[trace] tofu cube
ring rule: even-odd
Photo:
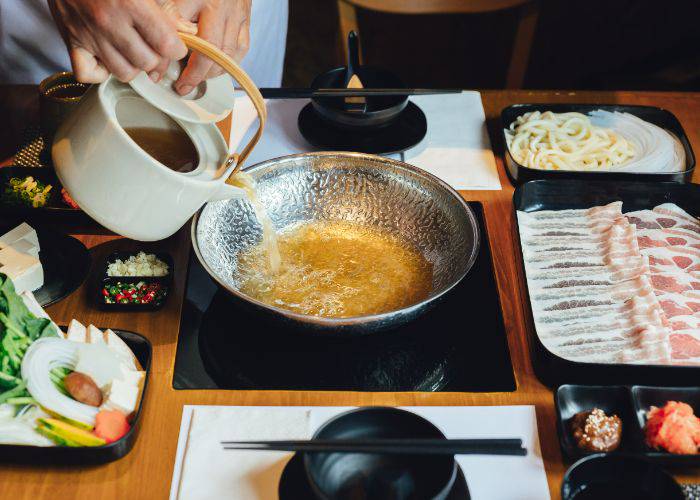
[[[67,340],[83,343],[87,343],[87,328],[79,322],[73,318],[69,324],[66,336]]]
[[[34,291],[38,289],[43,285],[44,281],[43,269],[39,259],[27,254],[19,252],[12,247],[9,246],[4,248],[0,249],[0,272],[5,274],[12,280],[16,292],[20,294],[25,291]]]
[[[107,391],[107,398],[100,408],[107,410],[116,410],[122,412],[127,416],[134,412],[136,407],[139,391],[138,386],[128,383],[118,379],[114,379],[109,385]]]

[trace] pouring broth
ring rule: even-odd
[[[240,291],[264,303],[307,315],[341,318],[377,314],[405,307],[425,299],[432,289],[432,266],[418,250],[395,236],[379,230],[344,221],[306,223],[293,226],[278,234],[279,267],[276,272],[270,272],[267,247],[265,241],[240,254],[238,260]]]

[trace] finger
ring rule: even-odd
[[[242,31],[245,27],[245,21],[236,16],[236,17],[229,18],[226,24],[226,29],[223,42],[221,47],[223,52],[224,52],[238,62],[239,43],[242,41]],[[217,76],[223,73],[223,69],[217,64],[214,64],[206,76],[207,79]]]
[[[244,58],[248,52],[250,45],[250,18],[248,18],[243,24],[238,34],[238,38],[236,50],[235,54],[233,56],[237,62],[241,62]]]
[[[109,76],[109,72],[97,59],[94,55],[82,47],[72,47],[69,52],[71,63],[76,80],[82,83],[100,83],[106,80]]]
[[[133,67],[149,72],[161,63],[161,59],[143,39],[139,33],[132,26],[125,26],[120,29],[111,33],[110,40],[112,44],[120,53]]]
[[[101,62],[107,69],[113,75],[122,82],[128,82],[136,77],[140,70],[131,65],[109,41],[105,39],[98,39],[97,43],[99,51],[98,56]]]
[[[153,82],[159,82],[165,74],[168,68],[171,61],[165,58],[161,58],[158,65],[154,69],[149,72],[149,76]]]
[[[175,25],[170,16],[164,14],[158,5],[151,1],[142,1],[134,3],[140,7],[138,13],[133,19],[135,28],[141,36],[159,56],[171,60],[179,60],[183,58],[187,55],[187,48],[180,38],[178,37]]]
[[[182,95],[189,93],[193,88],[201,83],[212,68],[214,64],[211,59],[198,53],[193,53],[191,56],[186,67],[181,74],[175,86],[176,90]],[[215,9],[209,8],[205,8],[201,13],[199,19],[199,30],[198,35],[209,42],[218,47],[222,46],[223,42],[226,19],[216,13]]]

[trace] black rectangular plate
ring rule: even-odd
[[[286,330],[269,326],[230,300],[225,292],[219,289],[193,255],[191,256],[172,385],[178,389],[292,390],[332,390],[394,392],[513,392],[516,388],[481,203],[469,203],[479,223],[481,243],[475,264],[463,281],[430,311],[408,325],[374,335],[341,339],[307,338]]]
[[[623,105],[557,104],[516,104],[504,108],[501,113],[501,132],[503,154],[509,176],[515,185],[533,180],[540,179],[558,180],[567,179],[618,181],[689,182],[692,175],[696,162],[693,150],[683,128],[678,120],[671,112],[658,107],[634,105]],[[686,156],[686,169],[680,172],[666,173],[593,172],[553,171],[539,170],[523,166],[514,160],[507,146],[504,130],[522,114],[533,111],[550,111],[558,113],[575,112],[586,114],[599,109],[613,112],[617,111],[629,113],[667,130],[675,135],[682,143]]]
[[[113,252],[106,258],[102,267],[102,273],[103,277],[98,283],[98,288],[96,291],[96,299],[98,306],[105,310],[116,311],[154,311],[163,307],[169,297],[172,286],[172,277],[174,274],[174,262],[172,258],[169,254],[160,252],[146,252],[155,254],[157,258],[166,263],[169,271],[167,275],[162,277],[116,276],[108,276],[107,273],[108,264],[118,259],[125,260],[131,256],[136,255],[138,251],[134,252]],[[140,304],[123,304],[119,303],[109,304],[104,302],[102,294],[102,288],[106,285],[118,281],[130,283],[135,283],[139,281],[144,281],[150,283],[160,283],[166,290],[166,294],[162,300],[158,303]]]
[[[117,441],[103,446],[95,447],[64,447],[60,446],[50,447],[27,446],[21,445],[0,445],[0,462],[5,463],[37,465],[90,465],[107,463],[120,459],[131,451],[135,443],[140,425],[140,419],[146,394],[150,372],[150,366],[152,355],[152,346],[148,339],[138,334],[128,331],[112,329],[128,345],[145,371],[144,385],[139,405],[131,423],[131,427],[127,434]],[[64,332],[66,327],[61,327]]]
[[[603,409],[608,415],[616,414],[622,419],[623,435],[620,448],[613,453],[632,456],[666,465],[683,466],[700,466],[700,455],[680,455],[652,449],[646,446],[644,435],[644,426],[646,422],[646,414],[651,405],[662,406],[668,401],[680,401],[688,403],[693,409],[696,415],[700,415],[700,387],[613,386],[564,385],[559,387],[554,396],[557,418],[557,424],[562,453],[567,460],[572,461],[589,454],[580,450],[573,441],[570,425],[570,420],[574,413],[593,409],[595,407]]]
[[[672,202],[694,215],[700,214],[700,185],[669,182],[651,183],[615,183],[571,180],[563,181],[537,180],[529,182],[516,188],[513,199],[515,211],[531,212],[541,210],[581,209],[607,204],[618,200],[623,202],[623,212],[650,209],[659,204]],[[639,384],[681,386],[697,385],[700,375],[700,367],[686,366],[617,364],[586,363],[570,361],[553,354],[541,343],[535,328],[530,304],[528,311],[529,321],[533,337],[530,343],[533,365],[539,379],[550,386],[569,383],[610,385],[615,384]],[[516,215],[514,228],[519,242],[520,234]],[[520,249],[520,261],[524,271],[524,260]]]
[[[52,184],[52,197],[46,206],[39,208],[17,205],[12,205],[5,203],[0,199],[0,216],[5,220],[23,220],[29,223],[36,222],[88,222],[93,220],[82,210],[71,208],[63,203],[61,195],[61,185],[53,168],[29,167],[10,167],[0,168],[0,195],[4,190],[6,185],[10,178],[31,176],[46,184]]]
[[[623,434],[619,448],[613,453],[639,453],[644,450],[643,439],[638,426],[630,423],[637,421],[627,386],[599,386],[565,385],[559,387],[555,394],[555,404],[557,415],[557,428],[563,455],[569,460],[574,461],[580,457],[594,453],[581,450],[574,441],[570,426],[570,420],[577,413],[595,408],[601,408],[608,416],[617,415],[622,421]]]

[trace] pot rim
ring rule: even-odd
[[[334,151],[301,153],[276,157],[243,169],[247,172],[262,170],[283,160],[306,157],[340,156],[378,160],[429,179],[433,183],[437,184],[455,198],[461,205],[470,221],[474,244],[463,271],[457,279],[440,291],[414,304],[396,310],[370,315],[336,318],[308,315],[295,312],[259,301],[222,282],[209,266],[201,254],[197,240],[197,231],[200,215],[208,203],[202,206],[193,217],[191,227],[191,237],[192,245],[198,260],[212,279],[223,289],[242,300],[252,303],[262,308],[298,322],[329,328],[356,326],[384,321],[394,316],[406,314],[419,309],[443,296],[459,284],[471,270],[477,258],[481,242],[479,226],[474,213],[462,196],[444,181],[424,170],[404,162],[376,155],[352,152]]]

